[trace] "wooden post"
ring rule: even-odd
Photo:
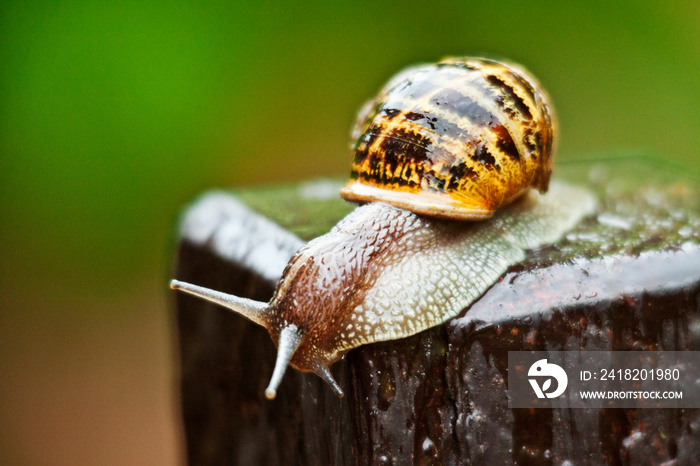
[[[525,262],[512,267],[486,294],[452,321],[409,338],[359,347],[333,366],[333,374],[347,394],[339,400],[319,377],[289,369],[274,401],[265,400],[263,394],[275,360],[275,348],[267,332],[227,310],[183,294],[175,295],[181,366],[182,407],[190,464],[567,464],[655,464],[675,459],[680,464],[700,464],[700,409],[509,409],[506,394],[508,350],[700,350],[700,191],[698,181],[662,170],[649,161],[627,160],[617,162],[572,164],[559,170],[559,177],[590,186],[599,195],[600,209],[557,244],[530,252]],[[326,181],[279,188],[203,195],[183,215],[175,278],[242,296],[268,301],[284,263],[301,243],[323,233],[353,208],[336,198],[337,183]]]

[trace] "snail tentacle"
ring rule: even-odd
[[[344,393],[342,389],[335,379],[334,379],[330,370],[325,364],[320,364],[315,368],[314,373],[316,374],[328,384],[336,395],[340,398],[344,397]]]
[[[170,283],[170,287],[175,290],[179,290],[227,308],[241,315],[268,329],[270,321],[273,317],[272,312],[266,303],[236,296],[185,282],[173,279]]]
[[[265,391],[265,395],[267,399],[271,400],[276,397],[277,389],[280,383],[294,353],[301,343],[302,333],[296,325],[292,324],[282,329],[280,333],[278,347],[278,353],[272,377],[268,386]]]

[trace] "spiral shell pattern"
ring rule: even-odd
[[[412,67],[400,73],[389,82],[380,93],[361,110],[353,135],[355,152],[350,181],[340,192],[344,199],[361,203],[380,201],[421,214],[436,217],[470,220],[490,217],[497,208],[511,202],[533,186],[544,193],[549,183],[554,145],[555,119],[548,97],[534,77],[519,65],[482,58],[447,58],[435,64]]]

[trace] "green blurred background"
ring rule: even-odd
[[[182,205],[206,188],[257,185],[349,172],[348,133],[357,108],[397,70],[415,62],[435,60],[445,55],[485,54],[509,57],[530,67],[549,91],[558,110],[561,129],[559,159],[652,151],[670,163],[698,171],[700,134],[700,2],[636,1],[539,2],[323,2],[118,2],[4,1],[0,7],[0,268],[2,288],[0,322],[0,463],[7,464],[156,464],[178,462],[182,454],[176,397],[173,329],[166,286],[172,260],[175,219]]]

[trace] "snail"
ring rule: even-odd
[[[342,398],[343,391],[332,375],[329,367],[354,347],[375,342],[403,338],[450,320],[483,294],[510,266],[524,259],[526,250],[556,241],[595,208],[595,198],[585,189],[550,181],[556,126],[548,96],[535,79],[519,65],[480,58],[447,58],[437,63],[412,67],[398,74],[360,112],[353,134],[355,152],[350,181],[340,190],[343,199],[362,204],[343,219],[326,235],[314,239],[297,251],[288,263],[269,303],[257,302],[173,279],[171,287],[227,307],[266,328],[279,348],[275,365],[265,396],[273,400],[287,366],[319,375]]]

